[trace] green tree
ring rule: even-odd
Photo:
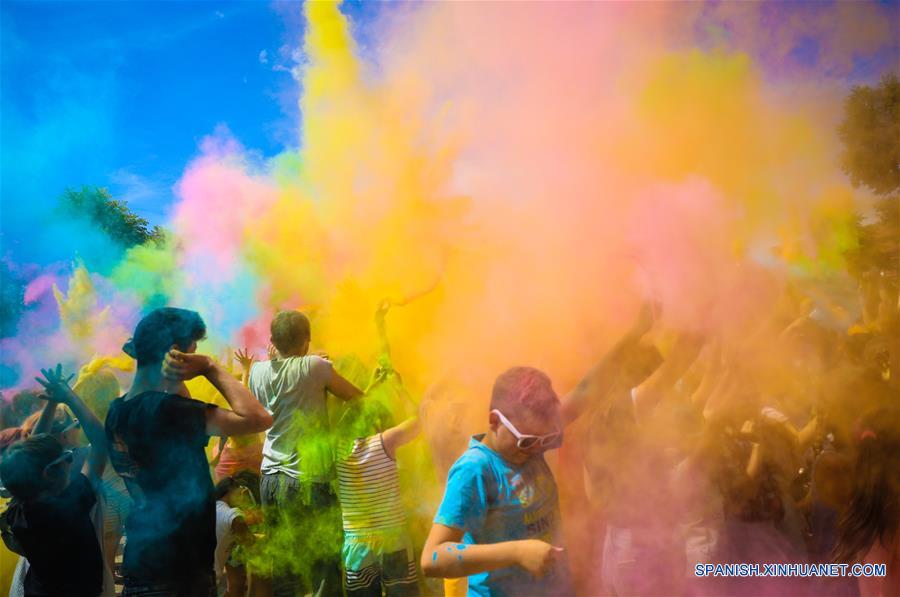
[[[105,188],[82,186],[80,190],[66,189],[59,200],[56,213],[62,217],[84,219],[107,235],[125,251],[132,247],[142,245],[152,241],[158,244],[164,241],[164,231],[158,226],[151,227],[148,221],[132,212],[125,201],[114,199]],[[0,259],[0,338],[8,337],[16,334],[17,324],[25,307],[23,303],[27,279],[12,269],[5,260]],[[0,371],[1,378],[4,371]]]
[[[144,244],[150,241],[161,241],[164,235],[158,225],[151,228],[148,221],[132,212],[125,201],[114,199],[106,188],[82,186],[81,190],[66,189],[60,199],[59,206],[60,213],[66,216],[86,219],[102,230],[114,241],[126,248]]]
[[[896,285],[900,266],[900,80],[895,73],[887,73],[876,87],[854,86],[844,103],[844,117],[837,131],[843,145],[841,160],[842,168],[855,186],[866,186],[880,196],[875,206],[875,218],[868,218],[870,223],[856,225],[859,243],[857,252],[849,256],[852,272],[858,276],[877,274],[887,278],[890,284]]]
[[[15,334],[15,327],[21,313],[24,299],[25,282],[9,265],[6,259],[0,259],[0,339]]]
[[[842,169],[850,178],[854,186],[867,186],[879,195],[892,194],[900,189],[900,81],[895,74],[886,74],[877,87],[854,86],[844,103],[844,118],[839,127],[838,133],[843,145],[841,160]]]
[[[854,186],[866,186],[880,196],[876,203],[874,216],[867,224],[857,223],[858,249],[848,256],[851,272],[859,279],[863,306],[863,322],[876,333],[866,346],[874,353],[879,346],[886,347],[886,359],[880,367],[888,372],[891,385],[900,389],[900,343],[896,342],[900,329],[900,309],[897,304],[900,287],[900,82],[896,74],[885,74],[876,87],[855,86],[845,100],[843,120],[837,130],[843,145],[840,164]]]

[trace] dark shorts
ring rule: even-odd
[[[260,485],[261,499],[265,516],[266,546],[274,597],[311,593],[318,595],[342,595],[340,556],[342,541],[341,515],[336,495],[330,483],[302,482],[284,473],[262,474]],[[296,556],[304,553],[302,559]]]
[[[419,589],[416,565],[406,550],[384,554],[378,558],[379,561],[359,570],[346,570],[345,574],[346,592],[348,597],[381,597],[383,592],[387,597],[417,597],[421,594]]]
[[[122,597],[216,597],[216,581],[214,572],[210,570],[209,574],[202,574],[190,580],[184,581],[156,582],[149,582],[126,577]]]

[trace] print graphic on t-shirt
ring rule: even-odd
[[[517,472],[507,475],[507,482],[511,488],[513,493],[516,497],[521,505],[526,508],[530,506],[534,497],[534,489],[530,484],[526,484],[521,474]]]
[[[554,543],[553,531],[555,528],[555,511],[551,508],[544,507],[538,510],[525,512],[524,518],[526,527],[526,532],[529,538],[538,539],[551,543]]]

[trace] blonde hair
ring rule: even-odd
[[[80,370],[78,378],[73,387],[73,391],[83,400],[99,419],[104,420],[108,411],[110,403],[121,395],[121,387],[113,370],[130,371],[134,369],[134,361],[127,357],[103,357],[95,358]]]

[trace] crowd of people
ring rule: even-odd
[[[38,389],[1,402],[0,474],[6,505],[0,523],[4,544],[19,557],[9,594],[31,596],[200,596],[291,595],[406,596],[437,593],[448,595],[900,595],[900,394],[897,390],[898,308],[896,288],[885,281],[874,297],[864,293],[860,320],[843,329],[823,324],[822,306],[790,292],[772,317],[741,338],[663,329],[657,306],[645,305],[631,327],[569,393],[559,396],[545,372],[517,366],[497,375],[478,430],[451,425],[454,410],[467,402],[439,388],[413,399],[392,364],[384,322],[391,303],[380,303],[375,317],[382,349],[371,372],[357,359],[312,352],[310,320],[298,311],[281,311],[271,320],[268,359],[257,361],[245,350],[235,353],[236,367],[196,351],[208,331],[199,313],[170,307],[153,310],[142,319],[123,348],[136,364],[126,385],[107,367],[84,367],[76,380],[59,366],[43,370]],[[411,530],[398,468],[398,450],[423,430],[444,490],[423,543]],[[697,574],[708,563],[885,563],[885,574],[868,577],[739,577]],[[192,398],[189,383],[203,377],[226,403],[221,406]]]

